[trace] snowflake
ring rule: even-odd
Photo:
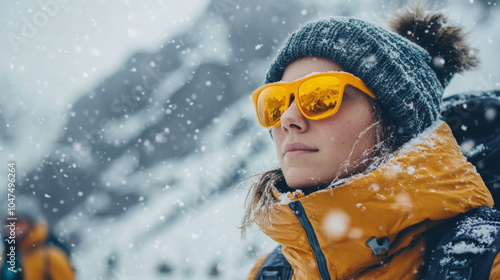
[[[125,270],[121,269],[123,270],[113,272],[113,279],[118,280],[134,280],[136,279],[135,276],[129,274],[125,272]]]

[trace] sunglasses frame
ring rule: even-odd
[[[289,105],[285,108],[285,112],[289,108],[291,95],[294,94],[296,99],[301,99],[298,95],[300,86],[305,82],[311,79],[319,77],[332,76],[338,78],[340,82],[340,90],[338,106],[332,110],[313,117],[308,116],[305,114],[300,102],[296,102],[298,108],[303,116],[308,119],[315,120],[323,119],[334,115],[340,107],[346,85],[350,85],[355,87],[374,99],[376,98],[372,91],[367,87],[361,79],[347,72],[323,72],[319,73],[313,74],[291,82],[277,82],[264,85],[255,90],[252,94],[253,103],[254,103],[258,121],[263,128],[270,129],[279,126],[281,123],[281,117],[275,125],[271,126],[265,126],[262,122],[259,116],[258,99],[261,92],[267,88],[277,86],[284,88],[286,92],[286,104]]]

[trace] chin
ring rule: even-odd
[[[329,185],[331,182],[331,180],[325,180],[318,177],[311,176],[309,171],[308,175],[304,174],[304,176],[297,176],[300,174],[293,174],[293,176],[286,176],[285,174],[285,180],[288,187],[292,189],[301,189],[313,187],[317,187]],[[308,179],[303,179],[306,178]]]

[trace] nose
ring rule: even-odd
[[[291,132],[302,133],[306,131],[308,127],[308,119],[303,116],[298,107],[295,100],[293,100],[288,109],[282,114],[281,119],[281,124],[280,126],[283,132],[287,133]]]

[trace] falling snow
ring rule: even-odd
[[[350,216],[346,213],[341,210],[335,210],[328,213],[325,218],[323,227],[327,235],[332,238],[340,238],[344,236],[349,230],[350,222]]]
[[[368,1],[361,6],[351,1],[300,1],[248,3],[240,0],[199,0],[172,5],[163,1],[122,1],[111,5],[86,1],[55,1],[65,4],[23,44],[11,45],[8,34],[22,34],[23,24],[37,13],[47,12],[39,0],[13,2],[0,11],[5,24],[1,52],[2,92],[0,106],[0,153],[3,158],[17,161],[24,194],[36,195],[43,203],[53,229],[71,243],[72,257],[79,279],[241,279],[250,269],[257,257],[270,251],[276,244],[254,228],[242,242],[239,229],[248,184],[235,188],[246,176],[276,167],[278,163],[269,134],[258,126],[249,95],[263,80],[266,69],[285,36],[295,28],[318,16],[331,16],[333,11],[378,22],[391,6],[393,1],[383,1],[385,9],[381,9],[380,1]],[[497,57],[499,17],[484,8],[481,1],[469,1],[452,7],[474,37],[484,67],[451,82],[445,94],[500,86],[500,78],[494,58]],[[340,210],[327,213],[323,229],[331,238],[359,238],[363,233],[361,229],[351,227],[351,218]],[[460,148],[469,155],[480,153],[485,147],[467,141]],[[411,198],[399,194],[394,201],[395,208],[411,208]],[[458,243],[452,250],[463,252],[481,249]],[[492,122],[498,118],[497,110],[487,109],[484,118]],[[402,168],[396,164],[392,172],[415,173],[415,167]],[[376,67],[380,62],[369,56],[364,62],[364,67]],[[438,67],[444,64],[443,58],[435,57],[432,62]],[[346,40],[339,40],[338,48],[347,51]],[[291,197],[283,193],[280,203],[290,203]],[[359,202],[356,206],[361,212],[367,207]],[[376,192],[381,187],[375,184],[369,187]],[[487,243],[489,235],[481,235]],[[380,199],[394,199],[379,195]]]

